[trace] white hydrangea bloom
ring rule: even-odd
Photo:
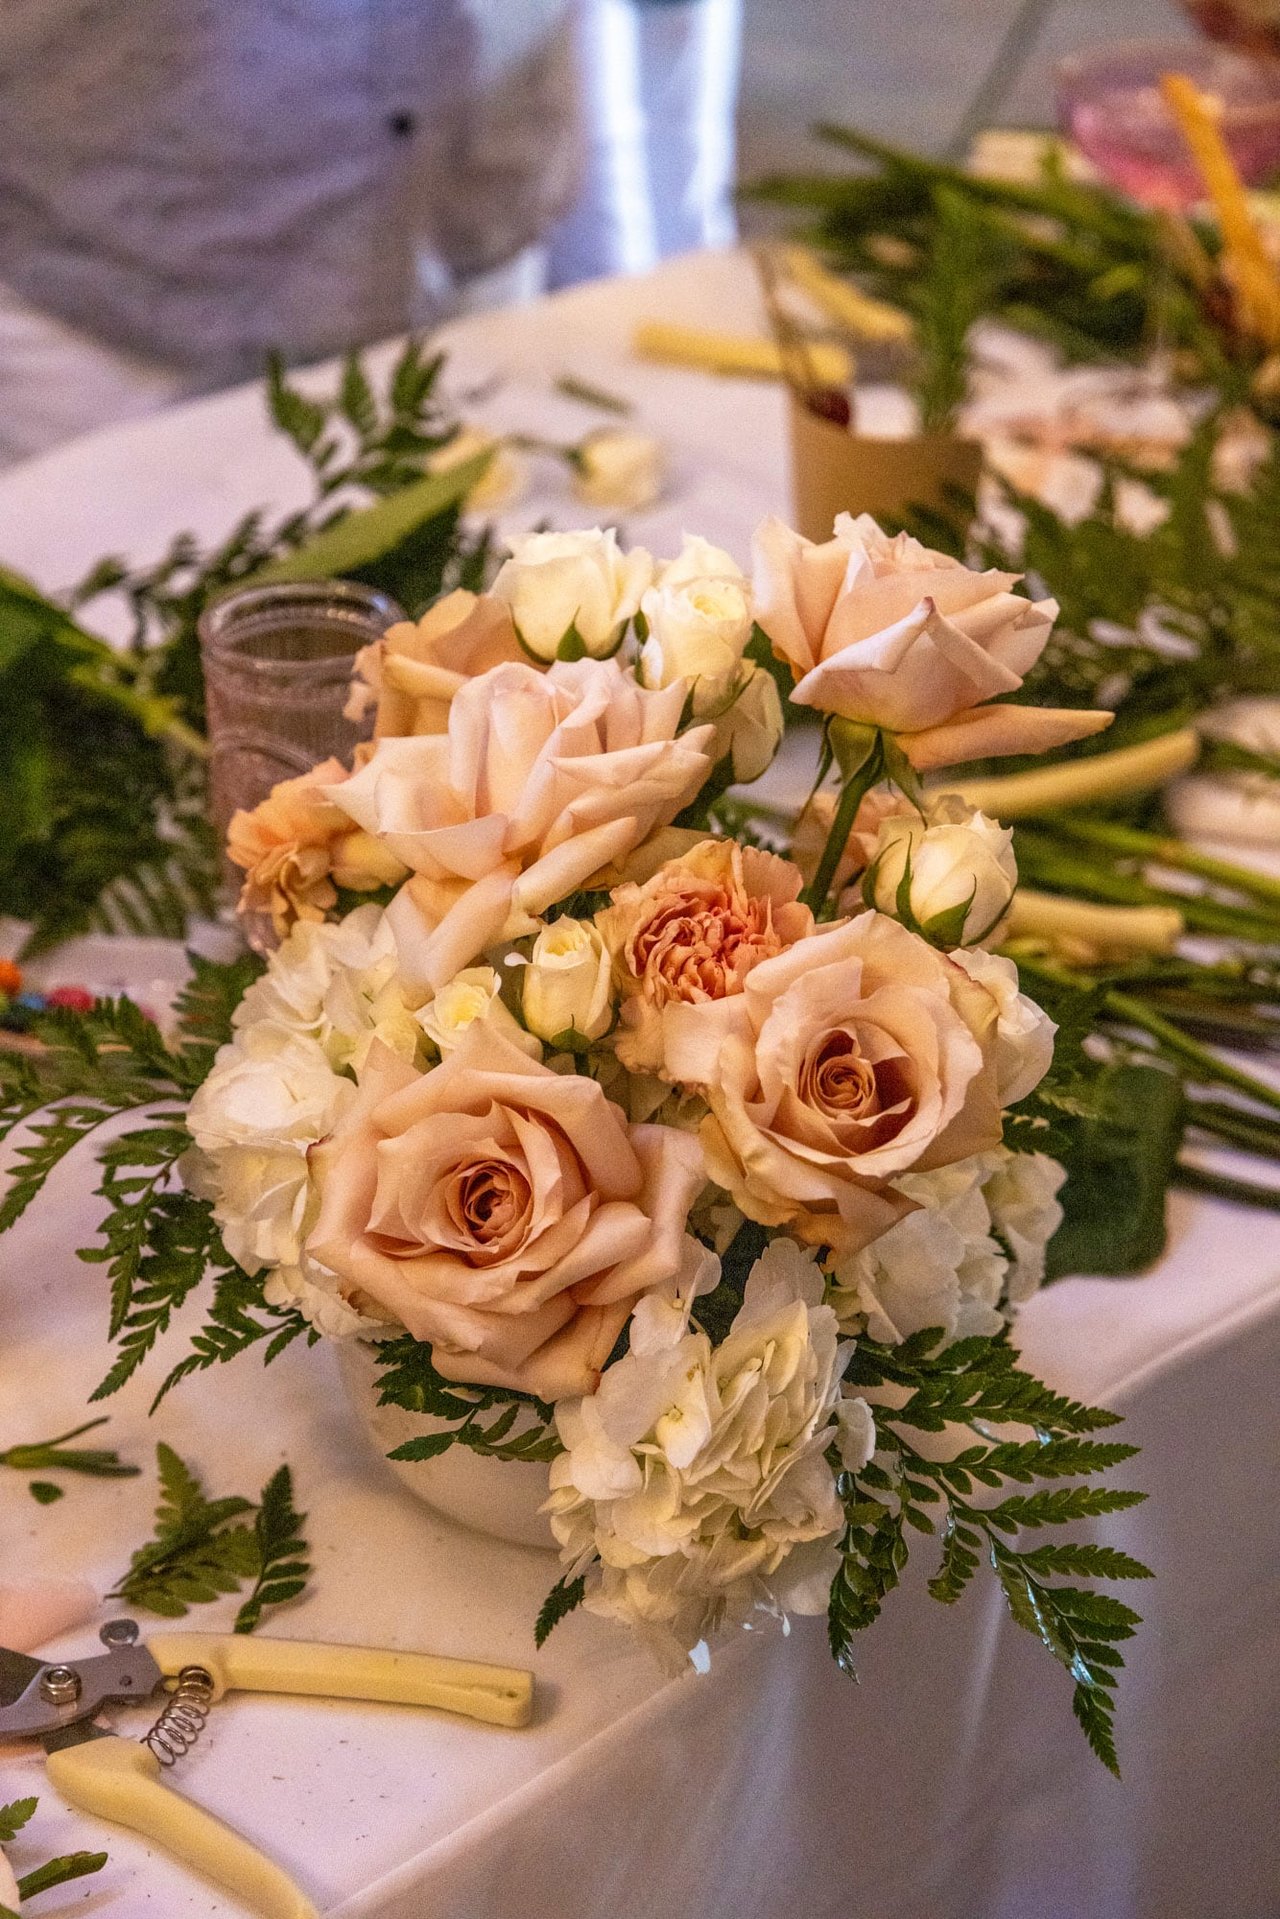
[[[315,1040],[335,1070],[350,1067],[358,1071],[375,1037],[402,1057],[413,1059],[423,1038],[414,1015],[422,996],[407,996],[401,984],[395,943],[382,908],[371,904],[357,908],[338,923],[299,922],[268,960],[268,971],[247,990],[233,1018],[238,1033],[264,1022]]]
[[[824,1611],[838,1559],[835,1542],[844,1519],[826,1449],[841,1436],[834,1417],[844,1359],[834,1312],[822,1303],[823,1278],[812,1257],[789,1240],[773,1241],[751,1272],[742,1306],[719,1348],[698,1330],[683,1331],[681,1314],[645,1309],[637,1318],[630,1353],[607,1371],[596,1395],[557,1407],[557,1426],[566,1451],[552,1463],[549,1515],[569,1574],[590,1567],[588,1608],[646,1630],[664,1646],[689,1653],[723,1625],[747,1622],[754,1611],[807,1613]]]
[[[325,1268],[304,1256],[301,1264],[282,1265],[269,1275],[264,1288],[264,1297],[269,1305],[295,1308],[322,1336],[333,1339],[346,1339],[381,1330],[384,1322],[369,1317],[352,1307],[339,1292],[337,1279]]]
[[[377,1325],[346,1305],[332,1277],[307,1260],[303,1247],[318,1207],[307,1150],[330,1133],[355,1093],[354,1078],[375,1038],[410,1060],[425,1044],[414,1010],[399,986],[395,946],[380,908],[368,904],[336,924],[300,923],[270,958],[266,973],[247,990],[233,1017],[234,1033],[191,1102],[187,1123],[196,1145],[181,1167],[188,1188],[210,1199],[228,1251],[247,1272],[269,1271],[264,1294],[269,1303],[295,1305],[321,1331],[336,1338]]]
[[[999,1333],[1005,1318],[998,1309],[1009,1264],[994,1236],[981,1185],[989,1156],[981,1156],[927,1173],[905,1176],[893,1184],[919,1203],[920,1210],[910,1213],[858,1254],[839,1259],[832,1265],[830,1299],[844,1331],[863,1331],[879,1343],[894,1344],[927,1327],[942,1327],[950,1339]]]
[[[1005,1153],[983,1185],[983,1194],[996,1232],[1014,1255],[1006,1283],[1007,1299],[1018,1304],[1031,1296],[1044,1280],[1046,1247],[1062,1221],[1063,1210],[1056,1197],[1066,1178],[1065,1169],[1054,1159],[1040,1153]]]
[[[1066,1175],[1058,1163],[1041,1154],[1017,1154],[1003,1147],[935,1171],[904,1176],[892,1183],[920,1206],[861,1252],[831,1264],[829,1298],[844,1332],[864,1332],[879,1343],[894,1344],[927,1327],[942,1327],[948,1340],[997,1334],[1009,1317],[1009,1307],[1029,1297],[1044,1277],[1045,1247],[1063,1217],[1055,1196]]]

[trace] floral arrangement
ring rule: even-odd
[[[49,1062],[13,1066],[4,1125],[40,1118],[0,1221],[16,1217],[59,1157],[110,1113],[146,1107],[147,1124],[104,1149],[105,1245],[121,1351],[102,1392],[128,1378],[202,1279],[213,1289],[209,1322],[164,1385],[259,1344],[269,1359],[296,1335],[370,1342],[384,1399],[428,1417],[398,1457],[428,1459],[452,1447],[550,1466],[547,1513],[563,1564],[537,1633],[581,1603],[698,1662],[726,1627],[824,1611],[841,1666],[899,1578],[912,1532],[942,1533],[934,1596],[956,1600],[985,1558],[1012,1610],[1073,1676],[1077,1717],[1108,1766],[1117,1651],[1138,1615],[1084,1581],[1146,1575],[1117,1548],[1080,1540],[1024,1545],[1023,1534],[1120,1510],[1142,1495],[1087,1483],[1134,1449],[1090,1436],[1114,1417],[1068,1400],[1019,1370],[1009,1334],[1015,1308],[1041,1281],[1063,1171],[1046,1149],[1075,1110],[1072,1046],[1055,1063],[1053,1023],[996,950],[1018,879],[1008,831],[918,777],[972,756],[1040,751],[1103,728],[1107,713],[1009,704],[1044,647],[1057,608],[1019,595],[1015,574],[984,572],[847,516],[820,546],[771,521],[759,529],[755,580],[698,537],[665,565],[599,531],[521,538],[486,595],[457,590],[359,656],[351,708],[373,725],[351,768],[326,762],[232,822],[228,850],[245,871],[242,907],[278,941],[265,961],[198,967],[173,1047],[129,1005],[48,1016]],[[785,731],[779,684],[820,714],[839,791],[778,851],[740,826],[729,787],[763,773]]]

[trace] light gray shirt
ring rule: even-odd
[[[43,309],[105,340],[218,382],[256,374],[273,346],[292,359],[310,359],[405,329],[414,315],[415,253],[435,256],[445,283],[492,269],[538,237],[573,197],[579,164],[569,0],[0,0],[0,278]]]

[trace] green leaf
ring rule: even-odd
[[[16,1800],[0,1806],[0,1844],[6,1844],[12,1841],[18,1833],[29,1821],[36,1809],[38,1802],[37,1798],[33,1796]]]
[[[1182,1141],[1185,1099],[1179,1078],[1156,1067],[1120,1063],[1105,1068],[1098,1083],[1099,1109],[1072,1129],[1061,1154],[1069,1176],[1059,1196],[1065,1216],[1049,1247],[1048,1262],[1051,1276],[1068,1273],[1109,1274],[1140,1270],[1158,1259],[1165,1246],[1165,1195]]]
[[[482,1456],[508,1460],[549,1461],[562,1450],[554,1425],[553,1407],[531,1396],[501,1388],[463,1386],[445,1379],[434,1367],[429,1345],[407,1334],[378,1342],[375,1355],[380,1370],[378,1382],[379,1401],[447,1422],[450,1430],[414,1437],[395,1449],[391,1458],[408,1460],[434,1458],[459,1443]],[[489,1413],[497,1416],[486,1423]]]
[[[939,1330],[927,1329],[890,1348],[860,1340],[845,1375],[854,1386],[894,1388],[890,1396],[874,1395],[875,1458],[857,1474],[837,1471],[846,1520],[839,1570],[831,1588],[828,1624],[833,1655],[844,1671],[853,1672],[855,1635],[874,1621],[908,1560],[910,1534],[940,1532],[942,1550],[928,1590],[940,1603],[955,1604],[985,1565],[994,1573],[1015,1623],[1034,1634],[1073,1678],[1076,1714],[1098,1758],[1115,1769],[1112,1697],[1121,1660],[1117,1648],[1140,1624],[1138,1614],[1107,1593],[1053,1583],[1061,1575],[1112,1580],[1150,1577],[1142,1562],[1115,1548],[1087,1541],[1047,1542],[1023,1551],[1013,1541],[1019,1531],[1096,1518],[1136,1505],[1144,1494],[1097,1484],[1051,1485],[1007,1495],[993,1504],[975,1502],[973,1490],[1071,1477],[1084,1481],[1132,1458],[1135,1448],[1082,1436],[1117,1423],[1115,1415],[1063,1397],[1019,1369],[1006,1337],[945,1342]],[[940,1460],[919,1448],[914,1435],[967,1428],[972,1438]]]
[[[28,1491],[40,1505],[49,1505],[58,1501],[65,1495],[65,1489],[51,1482],[34,1480],[29,1483]]]
[[[271,354],[268,359],[266,382],[268,405],[272,419],[278,428],[291,439],[304,457],[310,454],[325,429],[327,410],[288,384],[279,354]]]
[[[563,1578],[552,1588],[541,1608],[535,1626],[535,1644],[540,1650],[554,1628],[560,1621],[581,1604],[585,1594],[585,1575],[569,1580]]]
[[[107,1864],[108,1854],[104,1852],[78,1852],[54,1858],[18,1879],[18,1889],[23,1904],[45,1891],[99,1871]]]
[[[311,1569],[306,1557],[307,1543],[302,1530],[306,1516],[294,1511],[291,1474],[288,1465],[282,1465],[264,1488],[253,1529],[258,1561],[257,1577],[251,1593],[238,1612],[233,1631],[241,1634],[255,1630],[267,1608],[278,1606],[302,1593]]]
[[[373,391],[357,354],[351,353],[343,364],[338,404],[341,412],[357,433],[366,439],[376,431],[378,417],[377,406]]]
[[[207,1500],[197,1476],[167,1444],[161,1442],[156,1449],[161,1488],[154,1537],[132,1554],[128,1571],[108,1597],[123,1599],[131,1605],[168,1617],[181,1617],[192,1606],[238,1590],[245,1579],[257,1577],[260,1567],[257,1533],[240,1521],[254,1510],[251,1502],[238,1496]]]
[[[487,450],[456,467],[424,477],[371,506],[348,513],[326,529],[309,538],[292,553],[261,568],[251,576],[254,585],[283,581],[352,576],[385,559],[425,525],[460,505],[481,478],[493,456]]]
[[[65,1470],[100,1477],[128,1477],[137,1475],[141,1469],[121,1460],[115,1451],[101,1448],[71,1448],[67,1443],[110,1422],[103,1415],[48,1441],[14,1445],[0,1453],[0,1464],[22,1472]]]

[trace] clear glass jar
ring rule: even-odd
[[[205,684],[210,761],[210,813],[220,843],[235,810],[257,806],[278,782],[302,774],[332,754],[347,762],[356,745],[371,734],[373,714],[358,723],[344,717],[355,655],[406,615],[388,594],[352,581],[315,581],[253,585],[219,598],[202,613],[198,627]],[[223,874],[233,899],[244,876],[226,861]]]

